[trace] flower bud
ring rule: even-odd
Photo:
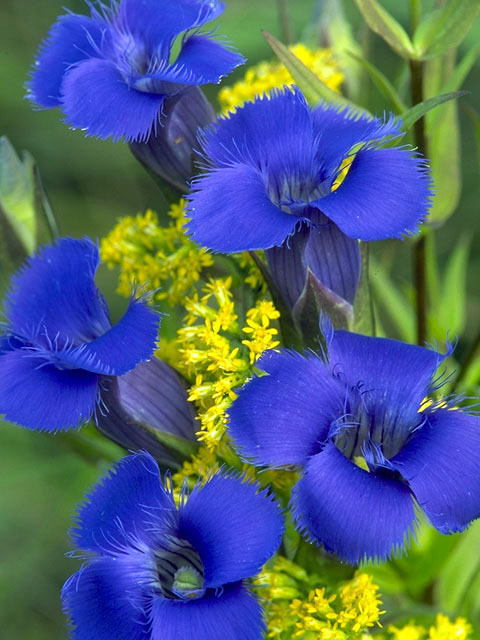
[[[197,144],[197,132],[199,128],[205,127],[215,121],[215,112],[200,88],[193,86],[181,93],[166,99],[163,106],[162,119],[162,126],[158,126],[145,142],[131,142],[130,147],[136,158],[151,172],[183,192],[187,192],[187,181],[193,177],[193,151]]]
[[[191,403],[188,402],[185,388],[179,375],[166,363],[153,357],[150,361],[141,363],[125,375],[113,378],[104,378],[102,393],[102,410],[97,417],[97,427],[105,436],[129,450],[146,450],[156,458],[161,467],[175,470],[181,467],[183,461],[192,455],[196,448],[195,427],[195,416]]]

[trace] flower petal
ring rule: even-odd
[[[144,141],[155,130],[158,124],[164,97],[163,95],[146,93],[130,88],[114,64],[106,60],[90,59],[80,63],[66,75],[62,87],[63,96],[62,110],[65,115],[65,121],[75,129],[79,128],[85,130],[86,134],[104,139],[111,137],[115,141],[122,139],[129,141]]]
[[[333,105],[322,103],[312,111],[312,117],[314,133],[317,140],[317,150],[316,159],[323,168],[327,175],[333,175],[340,166],[342,162],[354,145],[375,141],[380,141],[385,137],[403,135],[400,129],[400,121],[393,118],[384,121],[366,116],[359,116],[355,113]]]
[[[208,37],[200,35],[193,35],[185,39],[179,55],[175,62],[175,66],[184,67],[189,72],[199,79],[196,84],[217,83],[234,69],[245,62],[244,58],[239,54],[230,50],[214,40]]]
[[[150,640],[151,636],[148,625],[149,621],[146,611],[148,601],[145,597],[145,588],[142,584],[148,576],[148,571],[142,571],[140,560],[125,558],[101,558],[74,574],[65,584],[62,591],[62,599],[65,612],[69,615],[73,629],[72,636],[75,640],[111,640],[114,636],[118,640]]]
[[[135,40],[143,43],[150,54],[157,53],[164,59],[168,59],[173,39],[179,34],[186,30],[198,27],[218,17],[224,11],[225,5],[217,0],[162,0],[160,7],[158,0],[123,0],[119,7],[119,12],[115,22],[122,30],[132,35]]]
[[[268,248],[282,243],[294,230],[300,218],[286,213],[272,203],[268,196],[261,174],[251,166],[238,164],[202,175],[193,182],[195,192],[189,196],[190,202],[186,213],[192,218],[187,227],[194,241],[205,247],[218,252],[230,253]]]
[[[106,39],[110,39],[110,33],[107,24],[102,21],[75,14],[68,14],[60,17],[51,28],[47,37],[41,45],[31,75],[31,79],[28,85],[30,99],[43,107],[48,108],[60,106],[61,102],[61,87],[64,75],[76,64],[91,57],[99,57],[99,50]]]
[[[378,474],[365,471],[343,456],[333,443],[328,443],[322,452],[312,457],[305,468],[305,473],[296,486],[292,495],[292,507],[297,527],[312,540],[323,545],[327,551],[334,552],[347,563],[355,564],[367,559],[385,560],[404,549],[415,521],[413,502],[410,492],[404,483]]]
[[[196,638],[194,640],[261,640],[265,628],[262,618],[262,609],[256,598],[240,583],[225,586],[217,596],[213,593],[199,599],[186,602],[157,598],[154,600],[152,614],[152,640],[175,640]]]
[[[132,300],[127,311],[117,324],[97,339],[74,348],[65,350],[58,353],[59,360],[72,366],[99,374],[120,376],[130,371],[140,362],[147,360],[152,357],[155,347],[158,334],[160,316],[153,308],[143,302]]]
[[[17,349],[3,353],[0,357],[0,414],[4,414],[6,419],[28,428],[51,432],[74,427],[91,418],[94,412],[98,393],[98,375],[80,370],[61,370],[37,357],[30,351]]]
[[[312,354],[305,357],[293,351],[284,350],[280,354],[269,350],[255,365],[270,375],[252,379],[242,390],[229,411],[229,432],[242,455],[253,459],[256,464],[280,467],[286,465],[305,464],[310,455],[317,453],[327,435],[331,422],[343,413],[344,387],[331,374],[320,358]]]
[[[366,148],[357,153],[345,178],[339,188],[313,203],[348,236],[367,241],[377,240],[414,234],[428,213],[432,192],[430,180],[426,171],[424,158],[415,156],[409,149],[388,149]]]
[[[67,339],[71,342],[88,341],[95,339],[111,327],[105,302],[95,285],[94,278],[99,261],[98,247],[87,239],[60,238],[53,246],[43,247],[37,255],[29,259],[26,263],[12,278],[9,292],[6,299],[5,309],[10,331],[27,340],[40,341],[49,347],[49,340]]]
[[[276,551],[280,543],[283,532],[283,519],[277,503],[264,491],[259,491],[258,485],[249,483],[237,477],[216,474],[202,487],[196,487],[180,510],[178,532],[178,537],[188,540],[199,554],[204,567],[205,588],[214,588],[252,576],[258,573],[263,565]]]
[[[75,528],[71,532],[71,536],[81,549],[108,555],[117,555],[142,543],[153,547],[159,533],[175,523],[176,511],[172,496],[163,489],[157,463],[148,453],[129,455],[121,460],[87,493],[85,502],[79,505]]]
[[[412,430],[419,425],[422,419],[419,409],[424,398],[428,394],[432,379],[444,356],[432,350],[390,339],[369,337],[344,331],[336,331],[329,347],[329,363],[334,375],[351,387],[361,388],[363,401],[371,418],[372,424],[378,427],[370,433],[376,443],[382,443],[383,452],[387,458],[396,454]]]
[[[458,410],[436,409],[430,413],[424,426],[415,432],[402,450],[391,462],[407,481],[414,495],[432,523],[441,533],[448,534],[464,530],[475,519],[480,517],[480,465],[479,460],[480,440],[480,418]]]

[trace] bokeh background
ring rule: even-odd
[[[57,111],[36,112],[25,98],[24,85],[38,45],[66,3],[72,11],[84,12],[83,0],[0,0],[0,135],[6,134],[17,150],[28,149],[36,159],[63,234],[99,238],[109,231],[118,217],[130,215],[149,207],[162,211],[166,206],[154,183],[135,162],[126,145],[97,141],[71,131],[63,124]],[[0,423],[0,550],[0,638],[7,640],[65,640],[68,629],[58,600],[61,586],[67,577],[79,567],[79,562],[64,556],[71,548],[66,533],[71,524],[74,507],[102,470],[72,453],[62,440]],[[480,314],[478,283],[480,272],[478,192],[479,169],[474,128],[461,107],[463,190],[458,212],[436,233],[440,261],[444,263],[454,243],[463,234],[472,239],[473,250],[469,260],[467,311],[465,329],[458,346],[461,351],[476,332]],[[276,0],[227,0],[227,8],[218,28],[253,63],[273,56],[261,33],[263,28],[282,38]],[[300,37],[321,3],[313,0],[289,0],[287,4],[296,40]],[[399,72],[399,62],[380,39],[372,35],[370,39],[370,56],[392,78]],[[395,253],[395,276],[403,287],[410,281],[410,255],[406,246],[399,248],[385,247],[380,251]],[[477,64],[464,84],[472,93],[461,100],[480,110],[480,68]],[[115,299],[115,275],[101,270],[99,283],[116,310],[124,303]],[[406,25],[408,3],[386,0],[384,4]],[[346,0],[347,12],[360,38],[366,37],[353,1]],[[480,37],[480,25],[476,24],[462,46],[465,50]],[[214,101],[217,87],[209,87],[208,94]],[[384,103],[378,97],[378,113],[383,113]],[[6,274],[0,274],[0,285],[5,284]],[[477,551],[471,562],[480,563]],[[244,70],[237,70],[234,77],[242,76]],[[376,91],[370,84],[364,91]]]

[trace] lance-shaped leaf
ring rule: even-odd
[[[14,148],[6,137],[2,136],[0,140],[0,214],[8,224],[19,239],[26,254],[33,254],[36,244],[36,230],[35,197],[33,173],[33,161],[30,155],[25,155],[23,162],[16,153]]]
[[[459,91],[438,95],[427,99],[416,105],[401,115],[402,125],[402,130],[406,132],[412,127],[414,123],[424,116],[430,111],[439,105],[463,96],[469,93],[468,91]]]
[[[323,100],[349,108],[356,112],[371,115],[369,112],[328,87],[325,83],[300,60],[283,44],[271,34],[264,31],[263,35],[280,61],[285,65],[297,85],[304,95],[309,104],[315,105]]]
[[[363,17],[371,29],[386,41],[395,52],[406,59],[410,59],[415,57],[415,49],[408,35],[401,25],[375,0],[355,0],[357,6]]]
[[[366,335],[375,335],[375,320],[372,295],[371,291],[369,269],[369,245],[365,242],[360,242],[361,271],[360,277],[353,307],[354,325],[354,331]]]
[[[102,401],[104,408],[97,418],[98,429],[105,435],[128,450],[148,450],[164,469],[178,469],[184,460],[194,453],[197,443],[195,436],[195,416],[190,402],[188,402],[184,384],[178,374],[168,364],[154,357],[152,360],[139,364],[131,372],[116,378],[105,378],[103,382]]]
[[[326,287],[313,275],[312,271],[308,267],[305,286],[293,309],[293,316],[296,327],[303,336],[305,346],[318,349],[318,342],[321,337],[320,326],[320,319],[322,315],[327,315],[335,329],[351,329],[353,321],[353,312],[352,305]]]
[[[480,0],[450,0],[444,5],[428,14],[420,24],[414,35],[414,44],[418,58],[423,59],[439,56],[460,44],[470,29],[480,9]]]

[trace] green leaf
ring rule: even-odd
[[[401,339],[407,342],[414,343],[416,338],[416,325],[414,312],[412,307],[408,300],[399,290],[382,268],[371,259],[370,274],[370,283],[373,291],[376,304],[382,308],[396,329]]]
[[[470,93],[467,91],[458,91],[445,94],[438,95],[427,99],[417,104],[401,115],[402,123],[402,130],[406,132],[412,127],[414,123],[424,116],[430,111],[439,105]]]
[[[31,254],[35,251],[36,243],[36,222],[35,209],[34,186],[32,166],[29,155],[22,162],[7,138],[3,135],[0,139],[0,208],[6,220],[20,240],[27,254]]]
[[[453,334],[462,334],[465,325],[466,315],[466,288],[467,268],[470,246],[470,240],[464,237],[459,242],[451,254],[447,263],[439,297],[432,300],[432,311],[429,317],[430,333],[438,340],[444,340],[447,330]]]
[[[263,34],[265,38],[278,58],[285,66],[293,77],[296,84],[303,93],[306,99],[310,104],[315,105],[324,100],[353,110],[358,113],[361,113],[372,116],[367,111],[331,89],[316,75],[307,67],[282,43],[269,33],[264,31]]]
[[[355,0],[357,6],[362,15],[370,28],[387,42],[395,52],[406,59],[410,59],[415,57],[415,49],[408,35],[401,25],[375,0]]]
[[[353,330],[358,333],[366,335],[375,335],[375,319],[371,289],[369,278],[369,245],[365,242],[360,242],[361,262],[361,274],[354,303],[353,310],[354,319]]]
[[[395,88],[384,74],[379,69],[369,62],[363,57],[355,54],[351,52],[347,52],[349,56],[356,60],[369,74],[375,85],[385,98],[391,103],[393,111],[398,114],[405,112],[408,108],[404,103]]]
[[[476,520],[467,531],[462,534],[454,551],[449,558],[437,581],[435,590],[436,600],[440,610],[453,612],[458,610],[461,606],[465,594],[468,590],[472,581],[480,570],[480,556],[478,552],[480,544],[480,521]]]
[[[441,55],[460,44],[470,29],[480,9],[480,0],[450,0],[446,4],[427,15],[421,23],[415,33],[413,42],[419,59],[425,59]]]

